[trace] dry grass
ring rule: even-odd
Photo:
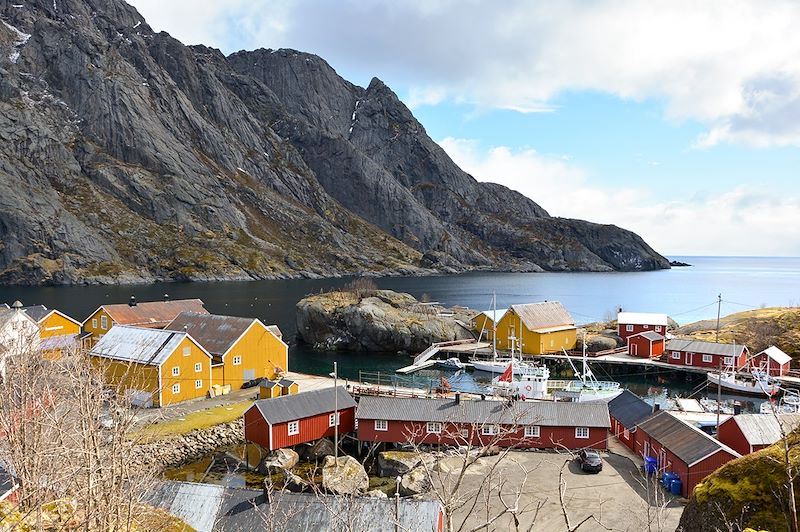
[[[153,441],[176,435],[186,434],[194,430],[199,430],[209,428],[213,426],[232,422],[242,417],[246,409],[252,405],[254,401],[245,401],[228,405],[222,405],[206,410],[199,411],[188,414],[178,419],[153,424],[134,432],[131,436],[146,441]]]

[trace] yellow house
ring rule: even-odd
[[[288,369],[288,345],[282,341],[280,330],[275,326],[265,326],[259,319],[187,312],[182,312],[166,328],[170,330],[184,331],[192,335],[213,357],[212,378],[214,386],[230,384],[233,389],[239,389],[246,382],[261,378],[273,379],[280,378]]]
[[[562,304],[553,300],[539,303],[512,305],[497,323],[497,349],[521,351],[527,354],[541,354],[557,352],[563,349],[570,350],[575,348],[577,341],[577,331],[574,320]]]
[[[472,326],[474,331],[480,336],[480,340],[492,341],[494,336],[494,326],[495,320],[498,324],[509,309],[497,309],[495,310],[487,310],[480,313],[472,319]]]
[[[98,341],[88,354],[94,366],[104,369],[106,383],[120,393],[128,394],[135,406],[165,406],[187,400],[205,397],[211,386],[211,355],[187,333],[148,328],[116,325]]]
[[[24,306],[22,310],[38,324],[40,342],[39,347],[45,358],[52,360],[60,358],[65,350],[74,349],[78,346],[81,324],[77,321],[56,309],[48,309],[45,305]]]
[[[81,323],[85,335],[89,338],[91,346],[101,338],[115,325],[123,325],[152,328],[163,329],[180,313],[186,311],[208,314],[201,299],[170,300],[150,302],[139,302],[132,296],[129,302],[125,304],[102,305]]]

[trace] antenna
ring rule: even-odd
[[[718,343],[719,341],[720,318],[721,304],[722,300],[721,293],[718,296],[718,311],[716,325],[716,335],[715,342]]]

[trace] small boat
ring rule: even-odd
[[[777,393],[780,389],[779,385],[767,373],[755,369],[751,373],[753,380],[740,378],[734,371],[712,372],[707,372],[707,380],[710,385],[717,386],[725,390],[734,392],[740,394],[744,394],[760,396],[771,396]]]
[[[513,363],[513,375],[537,375],[540,369],[540,366],[523,361],[517,360],[512,357],[495,357],[491,359],[482,359],[474,358],[469,361],[476,371],[482,371],[497,374],[501,374],[505,372],[509,365]]]
[[[464,369],[465,365],[461,362],[459,358],[455,357],[452,357],[445,360],[436,361],[435,366],[440,369],[448,370],[452,370],[454,371]]]
[[[800,413],[800,394],[797,390],[791,389],[784,389],[783,397],[778,401],[771,400],[763,402],[760,406],[760,414],[791,414]]]
[[[553,396],[556,400],[564,400],[576,402],[597,401],[609,401],[620,395],[623,391],[617,381],[599,381],[594,375],[588,364],[586,357],[586,344],[584,339],[582,366],[582,372],[578,370],[565,350],[562,350],[578,379],[557,382],[552,382]]]

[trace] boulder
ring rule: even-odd
[[[278,449],[263,459],[259,467],[259,471],[261,474],[268,475],[276,473],[280,470],[288,470],[293,468],[299,461],[299,455],[293,449]]]
[[[388,495],[384,492],[378,489],[374,489],[369,491],[365,494],[366,497],[375,498],[384,498],[382,499],[388,498]]]
[[[369,487],[369,478],[362,464],[358,462],[355,458],[345,455],[338,458],[338,460],[331,456],[325,457],[322,469],[322,487],[324,491],[338,495],[353,495],[366,492]]]
[[[596,352],[618,348],[618,343],[615,338],[608,336],[593,336],[586,339],[586,345],[587,351],[592,352]]]
[[[333,442],[325,437],[311,444],[304,447],[301,452],[303,460],[308,461],[315,461],[335,454],[335,448]]]
[[[400,496],[411,496],[426,493],[432,488],[428,474],[424,468],[420,466],[413,469],[403,476],[400,483]]]
[[[423,461],[430,463],[434,459],[430,453],[424,453],[405,451],[386,451],[378,453],[378,474],[382,477],[396,477],[407,473]]]

